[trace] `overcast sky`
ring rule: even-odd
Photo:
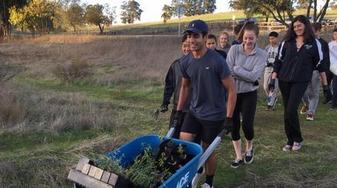
[[[140,8],[144,11],[141,15],[141,22],[158,21],[162,20],[161,19],[162,9],[164,5],[165,4],[166,4],[170,5],[171,1],[172,0],[138,0],[136,1],[140,4]],[[120,20],[120,7],[122,3],[125,0],[81,0],[82,3],[92,4],[96,4],[98,3],[103,5],[107,3],[111,6],[115,6],[116,8],[117,20],[116,20],[119,24]],[[215,12],[224,12],[229,10],[229,0],[217,0],[216,2],[216,6],[217,8]]]

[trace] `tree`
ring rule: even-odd
[[[30,0],[1,0],[0,7],[0,12],[2,25],[0,28],[1,32],[0,37],[1,38],[5,36],[10,34],[10,28],[11,25],[9,21],[10,15],[10,8],[15,6],[17,8],[21,8],[26,5],[29,1]]]
[[[164,23],[168,22],[166,21],[170,19],[171,19],[171,18],[173,14],[172,7],[168,5],[165,4],[162,10],[163,12],[161,16],[163,19]]]
[[[44,32],[48,32],[53,29],[53,21],[55,18],[56,3],[51,2],[46,0],[31,0],[28,5],[27,5],[20,9],[17,9],[15,6],[9,9],[10,15],[9,22],[14,25],[22,28],[26,28],[32,31],[32,32],[34,36],[35,32],[39,32],[40,34]]]
[[[197,15],[198,9],[199,9],[198,6],[198,0],[184,0],[183,3],[184,11],[185,9],[184,14],[186,16],[192,16]]]
[[[203,7],[204,5],[204,11],[206,14],[211,13],[213,13],[215,11],[216,7],[216,0],[204,0]]]
[[[332,0],[330,4],[330,8],[336,10],[337,8],[337,0]]]
[[[122,11],[121,13],[121,17],[122,23],[134,23],[135,20],[140,20],[141,16],[141,15],[143,11],[144,10],[140,9],[140,5],[137,1],[133,0],[127,0],[129,1],[124,1],[122,5],[121,6]]]
[[[286,22],[287,18],[288,18],[293,21],[293,13],[295,9],[295,5],[302,7],[306,7],[307,9],[307,16],[308,18],[311,14],[311,9],[313,9],[313,14],[312,18],[313,22],[321,22],[324,17],[326,13],[326,10],[328,7],[330,0],[325,0],[324,6],[323,6],[321,10],[318,11],[317,2],[319,0],[310,0],[306,1],[302,0],[232,0],[230,4],[234,9],[243,9],[246,7],[241,7],[236,5],[241,5],[242,2],[247,3],[254,7],[259,7],[259,8],[255,10],[262,11],[263,11],[273,16],[274,19],[284,25],[289,26]]]
[[[172,16],[182,17],[181,16],[185,14],[184,4],[183,0],[172,0],[171,2]]]
[[[183,0],[182,3],[182,5],[184,9],[184,15],[187,16],[201,15],[202,14],[212,13],[215,11],[216,7],[216,0]],[[179,5],[179,0],[173,0],[172,3],[173,4]]]
[[[88,5],[86,8],[85,15],[85,19],[87,22],[98,26],[100,30],[101,35],[102,34],[104,30],[104,25],[109,24],[112,22],[111,18],[108,16],[104,15],[104,6],[99,4],[94,4],[96,5]]]
[[[69,24],[73,27],[73,31],[76,32],[78,26],[82,25],[84,23],[84,19],[85,11],[78,3],[72,3],[66,11],[67,18],[69,22]]]

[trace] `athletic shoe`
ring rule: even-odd
[[[292,145],[292,150],[295,151],[299,151],[301,149],[302,145],[301,143],[295,142],[294,143],[293,147]]]
[[[303,105],[300,111],[300,115],[301,114],[303,115],[307,113],[308,109],[307,105]]]
[[[270,111],[274,108],[272,106],[268,105],[267,106],[266,111]]]
[[[244,162],[243,160],[235,160],[231,163],[231,167],[233,168],[237,168],[245,163]]]
[[[246,152],[244,159],[244,163],[247,164],[251,164],[253,162],[254,156],[254,152],[252,148],[250,151]]]
[[[315,120],[314,119],[314,115],[310,113],[311,114],[307,114],[306,119],[306,120],[311,121]]]
[[[201,188],[214,188],[214,186],[210,186],[209,184],[205,183],[201,185]]]
[[[287,144],[288,145],[285,145],[282,149],[283,151],[287,152],[291,150],[292,148],[292,146]]]
[[[329,108],[329,111],[337,111],[337,107],[331,106],[333,107]]]

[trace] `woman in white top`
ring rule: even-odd
[[[330,70],[334,75],[333,74],[332,88],[333,92],[332,103],[331,109],[336,110],[337,110],[337,29],[336,27],[333,31],[333,40],[329,43],[330,59]]]

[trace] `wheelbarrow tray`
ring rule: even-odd
[[[186,146],[186,152],[190,155],[194,157],[180,168],[164,182],[158,188],[182,188],[186,187],[190,183],[191,183],[193,178],[197,172],[200,160],[201,154],[202,156],[203,151],[200,145],[187,141],[176,139],[172,139],[173,143],[178,144],[182,144]],[[154,152],[158,152],[160,144],[161,144],[162,140],[158,135],[145,135],[147,136],[142,136],[135,139],[123,145],[117,149],[106,154],[109,157],[115,160],[119,161],[120,165],[124,168],[126,168],[133,163],[136,157],[143,153],[145,149],[150,148]]]

